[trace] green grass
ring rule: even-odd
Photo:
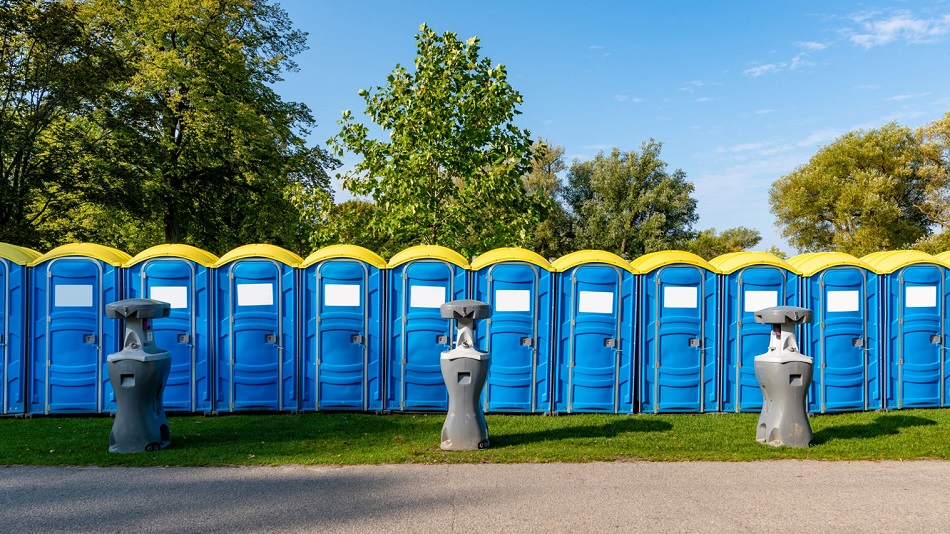
[[[172,446],[162,451],[139,454],[109,454],[108,441],[113,419],[106,417],[36,417],[28,419],[0,418],[0,465],[199,466],[278,465],[282,464],[337,465],[395,463],[480,463],[624,461],[744,461],[778,459],[867,460],[950,459],[950,409],[824,415],[811,417],[815,445],[806,449],[776,448],[755,442],[756,414],[656,415],[564,415],[556,417],[491,415],[487,417],[492,447],[488,450],[447,452],[438,449],[443,414],[394,414],[385,416],[338,413],[313,413],[293,415],[224,415],[215,417],[179,416],[170,418]]]

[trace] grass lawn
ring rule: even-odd
[[[756,414],[654,415],[566,415],[550,417],[531,415],[491,415],[487,417],[491,442],[490,450],[446,452],[438,448],[444,414],[396,414],[381,416],[364,414],[330,413],[200,416],[170,416],[172,446],[162,451],[138,454],[109,454],[108,441],[113,419],[106,417],[35,417],[28,419],[0,418],[0,465],[198,466],[278,465],[282,464],[339,465],[393,463],[481,463],[624,461],[741,461],[779,459],[860,460],[950,459],[950,409],[824,415],[811,417],[815,445],[806,449],[775,448],[755,442]]]

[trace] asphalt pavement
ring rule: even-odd
[[[88,532],[180,533],[185,532],[639,532],[950,532],[950,461],[872,462],[767,461],[739,463],[688,462],[680,463],[632,462],[577,464],[398,465],[335,467],[148,468],[48,467],[0,467],[0,531],[21,533]]]

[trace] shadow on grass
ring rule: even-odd
[[[631,432],[663,432],[673,430],[673,425],[665,421],[649,419],[620,418],[600,425],[585,425],[551,429],[539,431],[509,434],[491,434],[492,447],[502,447],[515,446],[538,442],[585,438],[608,438]]]
[[[865,439],[874,438],[886,435],[897,435],[902,428],[937,425],[936,421],[927,418],[895,414],[878,416],[873,422],[865,424],[852,424],[826,428],[814,433],[813,440],[814,445],[822,444],[832,440],[855,439]]]

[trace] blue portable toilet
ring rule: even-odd
[[[947,406],[949,381],[945,345],[948,333],[948,307],[950,303],[949,264],[938,258],[918,250],[904,250],[873,253],[861,259],[879,272],[881,278],[883,313],[881,324],[883,330],[885,399],[887,408],[911,408]]]
[[[213,375],[212,366],[212,328],[214,323],[212,310],[213,284],[213,272],[211,268],[219,258],[208,252],[185,244],[161,244],[142,251],[124,264],[125,298],[147,298],[167,302],[171,305],[169,316],[153,323],[154,340],[157,347],[170,352],[173,361],[162,397],[165,411],[192,412],[211,412]]]
[[[30,357],[29,410],[33,413],[98,413],[116,411],[115,399],[106,369],[106,356],[119,350],[121,343],[121,321],[105,317],[105,304],[120,300],[122,293],[121,266],[131,258],[128,254],[110,247],[88,243],[61,245],[30,262]]]
[[[877,274],[871,266],[849,254],[838,252],[805,253],[791,258],[786,262],[800,272],[801,304],[813,312],[813,322],[802,326],[803,335],[799,338],[800,350],[815,360],[812,384],[809,391],[809,411],[814,412],[833,412],[881,409],[881,352],[879,322],[881,307]]]
[[[754,312],[767,308],[781,305],[798,306],[798,272],[784,261],[772,254],[764,252],[745,251],[725,254],[710,260],[710,264],[720,271],[721,349],[720,374],[722,386],[720,397],[722,412],[759,412],[762,407],[762,395],[754,370],[754,357],[767,352],[770,343],[771,325],[755,323]]]
[[[385,261],[376,254],[362,247],[350,245],[335,245],[320,249],[309,256],[300,264],[301,279],[300,306],[302,335],[300,351],[302,355],[302,404],[304,410],[383,410],[383,310]]]
[[[442,411],[447,409],[448,396],[441,372],[440,358],[442,352],[450,350],[455,336],[453,320],[441,318],[440,306],[447,301],[468,298],[467,278],[469,263],[458,253],[444,247],[433,245],[421,245],[409,248],[394,255],[387,264],[388,282],[387,326],[388,351],[387,362],[386,409],[405,411]]]
[[[582,250],[562,256],[552,263],[556,276],[556,312],[553,396],[554,411],[566,413],[632,413],[634,409],[635,272],[627,261],[612,253],[596,250]]]
[[[0,309],[0,344],[3,354],[0,369],[0,414],[24,414],[26,409],[25,397],[26,393],[26,369],[28,338],[27,300],[28,296],[28,269],[26,265],[40,256],[37,251],[5,243],[0,243]]]
[[[550,411],[551,366],[550,362],[553,330],[554,275],[552,265],[537,253],[518,248],[499,248],[478,256],[471,264],[473,298],[489,304],[493,313],[489,319],[476,321],[476,346],[491,353],[491,362],[482,398],[484,412],[541,413]]]
[[[247,410],[296,411],[299,407],[296,337],[297,309],[296,305],[297,267],[302,260],[299,256],[282,248],[266,244],[253,244],[239,247],[225,254],[214,264],[215,290],[214,306],[215,320],[214,387],[215,411],[243,411]]]
[[[719,410],[717,371],[718,365],[719,333],[718,269],[697,255],[682,251],[671,250],[648,254],[631,261],[632,267],[640,273],[640,409],[644,412],[680,412],[695,413]]]

